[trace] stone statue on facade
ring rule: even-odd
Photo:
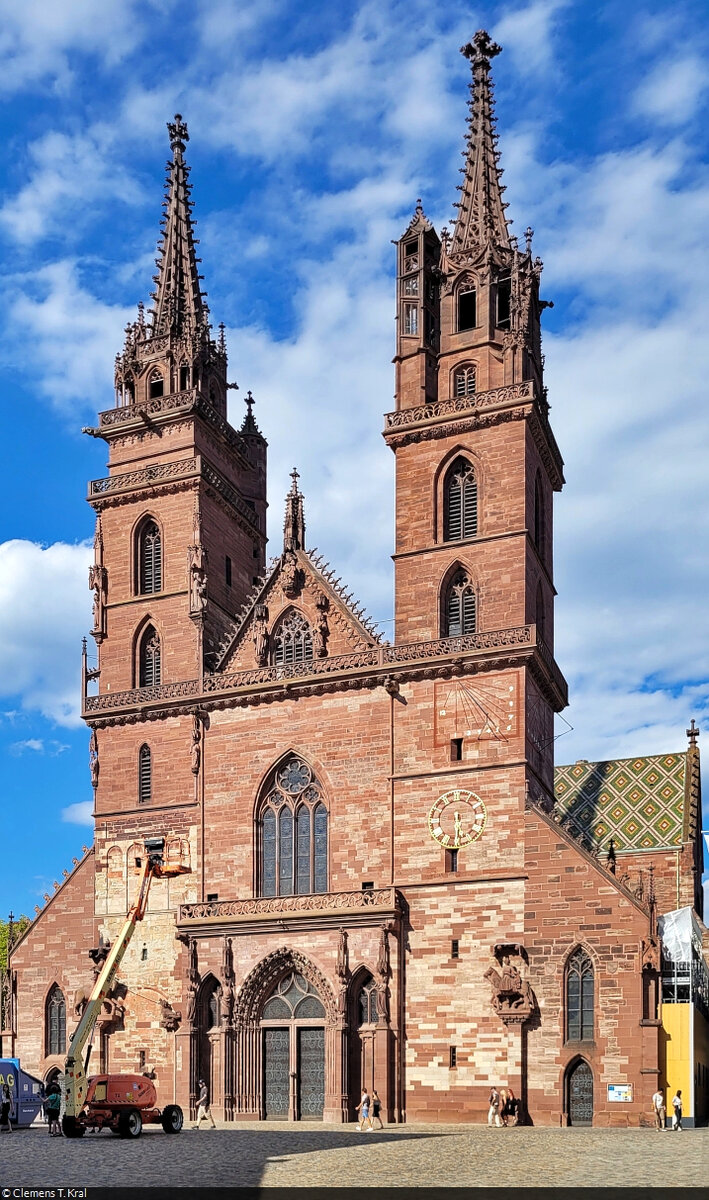
[[[100,769],[99,752],[97,734],[96,730],[92,728],[91,732],[89,746],[89,763],[92,787],[95,791],[98,786]]]
[[[329,607],[329,601],[326,595],[321,592],[318,596],[316,603],[318,614],[315,621],[313,632],[313,648],[315,657],[323,658],[327,656],[327,645],[329,637],[328,611]]]
[[[484,975],[491,987],[491,1000],[493,1008],[504,1019],[524,1020],[532,1014],[536,1003],[534,994],[528,982],[522,975],[514,958],[521,963],[523,957],[519,947],[496,947],[496,955],[500,970],[495,966],[491,966]]]
[[[254,625],[253,638],[257,665],[261,667],[267,665],[269,649],[269,634],[268,630],[269,610],[265,604],[256,604],[254,612]]]

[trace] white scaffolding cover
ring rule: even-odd
[[[691,907],[687,906],[658,917],[658,928],[662,941],[664,959],[674,962],[690,962],[702,956],[702,938],[701,929]]]

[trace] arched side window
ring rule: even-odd
[[[355,1009],[357,1016],[358,1025],[376,1024],[378,1019],[376,999],[376,984],[371,974],[367,973],[362,979],[358,990]]]
[[[275,665],[288,665],[313,659],[313,640],[312,629],[306,618],[299,612],[295,610],[290,610],[279,623],[274,633],[273,642],[273,661]]]
[[[464,281],[457,292],[457,328],[458,332],[470,330],[477,326],[477,295],[475,286],[472,281]]]
[[[541,554],[543,553],[545,536],[545,516],[543,491],[539,471],[535,479],[534,498],[534,525],[533,530],[534,542],[537,549]]]
[[[580,946],[568,960],[566,972],[566,1041],[574,1042],[581,1041],[593,1041],[594,1035],[594,972],[592,960]]]
[[[138,532],[137,559],[138,589],[140,594],[151,594],[162,591],[162,543],[160,530],[156,522],[152,519],[148,519],[141,526]]]
[[[453,378],[453,393],[455,398],[459,398],[474,395],[476,391],[476,369],[475,365],[465,364],[456,368]]]
[[[64,994],[56,983],[51,989],[48,995],[46,1005],[46,1043],[48,1055],[57,1055],[66,1053],[66,1006]]]
[[[264,896],[325,893],[328,886],[328,813],[324,803],[322,789],[310,768],[302,759],[292,756],[277,769],[259,809],[260,845],[260,864],[259,893]]]
[[[447,586],[444,597],[442,619],[442,637],[455,637],[476,632],[476,598],[473,585],[466,571],[461,567],[451,578]]]
[[[150,375],[148,384],[149,398],[151,399],[163,397],[164,392],[164,381],[163,376],[156,368]]]
[[[472,463],[461,455],[451,465],[446,473],[444,484],[443,504],[444,508],[444,541],[475,537],[477,533],[478,500],[476,475]]]
[[[140,640],[138,659],[139,663],[139,687],[144,687],[158,685],[161,681],[161,647],[159,635],[152,625],[148,625],[145,630]]]
[[[150,802],[152,798],[152,759],[150,747],[146,744],[142,744],[139,751],[138,770],[138,800],[141,804]]]

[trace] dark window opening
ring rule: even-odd
[[[149,803],[152,797],[152,774],[151,753],[149,745],[145,744],[140,748],[139,755],[139,790],[138,797],[139,803]]]
[[[462,568],[454,574],[449,584],[445,600],[443,616],[443,637],[457,637],[476,632],[476,598],[472,584],[466,572]]]
[[[142,1048],[139,1052],[139,1068],[142,1072],[146,1065],[146,1051]]]
[[[579,948],[570,958],[567,966],[566,993],[567,1041],[592,1041],[594,1032],[594,973],[592,961],[586,952]]]
[[[162,375],[157,373],[150,377],[149,386],[149,398],[153,399],[162,397],[164,393],[164,381]]]
[[[462,456],[455,460],[447,472],[444,484],[444,541],[475,537],[477,534],[478,498],[477,482],[473,465]]]
[[[452,1070],[457,1067],[457,1049],[454,1045],[449,1048],[449,1066]]]
[[[509,277],[503,277],[498,282],[497,289],[496,310],[496,327],[503,329],[510,329],[511,295],[511,282]]]
[[[190,368],[184,365],[180,367],[180,390],[183,391],[188,390],[190,385]]]
[[[450,746],[450,757],[452,762],[462,761],[463,755],[463,741],[462,737],[451,739]]]
[[[366,881],[361,883],[361,891],[370,891],[374,889],[374,881]]]
[[[162,590],[162,555],[161,534],[155,521],[150,520],[143,525],[139,535],[139,547],[138,551],[139,563],[139,594],[152,594]]]
[[[447,849],[445,852],[445,867],[446,873],[457,873],[458,869],[458,849]]]
[[[459,332],[469,330],[475,328],[477,324],[476,309],[476,289],[470,289],[458,292],[457,318],[457,327]]]
[[[459,939],[452,939],[451,944],[451,959],[459,959]]]
[[[146,944],[144,944],[141,951],[141,961],[148,961],[148,948]]]
[[[208,893],[207,896],[207,903],[218,902],[218,893]]]
[[[231,587],[232,581],[232,563],[231,558],[227,555],[225,558],[225,577],[226,585]]]
[[[405,255],[409,257],[418,253],[418,241],[411,241],[405,245]]]

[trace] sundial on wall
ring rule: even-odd
[[[437,746],[446,745],[452,739],[462,738],[474,741],[496,741],[504,743],[515,737],[518,731],[519,703],[519,688],[517,675],[511,674],[499,674],[491,676],[449,681],[440,681],[435,684],[434,699],[434,741]]]

